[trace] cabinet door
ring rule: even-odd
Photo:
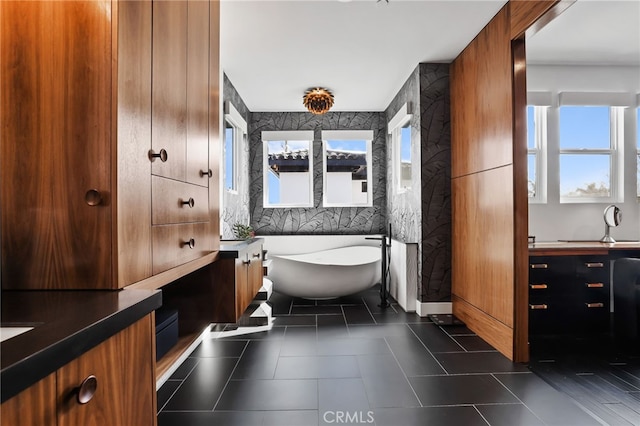
[[[56,425],[56,374],[53,373],[3,403],[0,407],[0,418],[3,424],[15,426],[31,426]]]
[[[249,274],[249,280],[251,291],[251,301],[257,294],[262,286],[263,277],[262,256],[262,245],[258,244],[252,244],[249,249],[250,262],[248,274]]]
[[[111,263],[111,242],[112,204],[111,171],[112,21],[110,0],[68,2],[64,1],[0,2],[0,25],[3,29],[0,44],[0,59],[2,76],[0,80],[2,141],[0,145],[2,245],[2,288],[109,288],[113,285]]]
[[[134,426],[152,426],[156,424],[155,367],[155,349],[153,345],[153,324],[152,315],[150,314],[61,368],[57,371],[58,426],[94,426],[111,425]],[[94,396],[85,404],[79,404],[77,400],[77,389],[90,374],[97,378],[97,386]]]
[[[187,126],[186,163],[186,180],[191,183],[207,187],[209,183],[209,163],[208,159],[209,151],[209,128],[208,124],[209,110],[209,1],[188,1],[187,83]]]
[[[239,258],[235,260],[236,267],[235,274],[236,302],[236,318],[240,318],[248,306],[251,301],[249,284],[248,269],[249,259],[248,261],[246,252],[239,252]]]
[[[152,174],[185,181],[186,143],[186,107],[187,103],[186,84],[187,62],[187,2],[178,0],[157,0],[153,2],[152,73],[152,148],[155,153],[165,150],[167,154],[166,161],[154,157],[152,164]]]

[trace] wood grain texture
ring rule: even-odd
[[[191,261],[208,254],[212,251],[212,236],[207,232],[208,228],[208,223],[200,222],[195,223],[166,225],[158,225],[152,226],[153,271],[153,275],[159,273],[187,262]],[[194,239],[196,246],[192,249],[185,245],[190,239]]]
[[[220,56],[220,0],[210,0],[209,25],[210,48],[209,57],[209,167],[212,171],[212,176],[209,180],[210,226],[209,232],[213,239],[213,250],[218,250],[220,246],[220,200],[219,187],[221,145],[220,123],[222,98]]]
[[[188,6],[187,63],[187,112],[186,178],[187,182],[208,187],[209,181],[208,175],[203,175],[201,171],[206,173],[209,169],[208,153],[209,145],[209,98],[210,94],[209,83],[209,1],[189,1]]]
[[[510,165],[459,178],[452,181],[452,207],[454,220],[452,230],[453,247],[452,262],[452,294],[476,307],[487,315],[503,323],[509,327],[513,328],[514,288],[514,230],[512,177],[513,169]]]
[[[511,38],[515,39],[523,35],[525,31],[531,27],[543,15],[556,4],[560,1],[558,0],[512,0],[509,2],[511,25]]]
[[[52,373],[10,399],[0,405],[0,418],[2,424],[16,426],[31,426],[56,425],[56,373]]]
[[[116,91],[117,107],[114,134],[117,134],[117,152],[112,153],[117,159],[117,170],[113,171],[117,178],[117,233],[116,237],[117,260],[114,264],[118,278],[118,286],[122,287],[149,277],[152,272],[151,243],[151,167],[147,155],[151,145],[151,25],[152,13],[150,0],[142,1],[118,1],[117,40],[117,84]]]
[[[111,1],[44,2],[2,2],[1,80],[3,141],[0,156],[2,175],[2,288],[112,288],[111,249],[112,194],[111,179]],[[85,201],[85,194],[90,189],[101,191],[103,203],[92,208]]]
[[[165,163],[156,158],[151,165],[153,174],[184,181],[186,176],[185,168],[186,158],[186,116],[187,94],[186,90],[187,70],[187,2],[176,0],[162,0],[153,3],[153,51],[152,100],[153,104],[152,115],[152,146],[155,153],[163,149],[167,150],[168,158]]]
[[[209,220],[208,189],[205,187],[156,176],[152,176],[152,225],[177,223],[198,222],[204,222]],[[188,199],[193,199],[194,203],[193,208],[181,203],[190,201]]]
[[[529,314],[528,306],[529,300],[528,281],[528,192],[527,137],[527,123],[526,112],[527,108],[526,75],[526,62],[525,43],[524,39],[512,40],[514,104],[513,110],[514,134],[513,188],[514,216],[514,322],[514,362],[529,362]]]
[[[135,323],[58,370],[57,381],[58,426],[95,425],[127,425],[152,426],[156,425],[155,365],[154,350],[152,345],[154,336],[152,315],[150,314]],[[98,381],[98,388],[93,398],[88,404],[80,405],[76,402],[74,389],[88,376],[94,374]]]
[[[464,322],[469,328],[504,355],[510,359],[514,359],[513,348],[514,332],[513,328],[508,326],[485,313],[466,301],[461,299],[454,295],[452,299],[453,303],[453,314]]]
[[[451,113],[452,178],[511,164],[513,160],[512,141],[512,84],[508,11],[504,7],[456,59],[451,66]]]

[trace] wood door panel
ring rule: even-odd
[[[156,424],[155,381],[155,352],[152,345],[154,336],[152,316],[150,314],[135,323],[58,370],[57,375],[58,417],[58,426],[73,426],[129,425],[152,426]],[[75,390],[88,375],[94,375],[98,381],[96,393],[87,404],[81,405],[77,403]]]
[[[208,189],[204,187],[155,176],[152,177],[152,197],[153,201],[152,214],[152,223],[155,225],[176,223],[199,222],[209,221]],[[182,203],[188,202],[191,198],[193,201],[193,208]]]
[[[187,103],[186,90],[187,56],[187,1],[176,1],[162,0],[153,2],[153,48],[152,100],[153,104],[152,117],[152,146],[155,153],[164,148],[167,152],[167,161],[163,162],[156,158],[152,163],[152,174],[185,181],[186,145],[186,107]]]
[[[152,227],[153,247],[153,273],[156,274],[171,268],[203,256],[211,252],[213,243],[210,234],[207,233],[208,223],[201,222],[197,223],[166,225],[156,225]],[[191,239],[196,243],[192,250],[186,243]]]
[[[0,418],[3,424],[15,426],[31,426],[56,425],[56,373],[52,373],[10,399],[4,402],[0,407]]]
[[[117,130],[117,186],[118,190],[117,215],[117,265],[119,287],[131,284],[151,276],[152,270],[151,245],[151,165],[148,159],[148,152],[151,148],[151,32],[152,12],[150,0],[120,1],[118,5],[118,35]]]
[[[236,264],[235,271],[236,297],[236,317],[239,318],[245,311],[251,301],[250,294],[248,269],[247,258],[246,252],[240,253],[240,258],[236,259],[235,264]]]
[[[2,124],[3,132],[2,155],[2,180],[3,288],[111,288],[111,129],[111,12],[110,1],[78,2],[2,2]],[[85,193],[93,188],[103,195],[99,206],[89,206],[85,200]]]
[[[209,90],[209,2],[199,1],[189,1],[188,8],[187,95],[187,135],[186,168],[186,180],[191,183],[208,187],[209,153]]]

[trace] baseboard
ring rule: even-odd
[[[431,314],[452,314],[452,302],[429,302],[423,303],[416,300],[416,313],[421,317],[425,317]]]

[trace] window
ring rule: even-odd
[[[547,119],[548,107],[544,106],[527,106],[527,138],[528,182],[528,196],[530,202],[546,202],[546,159],[547,137]]]
[[[618,139],[622,139],[623,109],[618,107],[598,106],[560,106],[559,111],[560,151],[559,166],[560,198],[561,202],[596,202],[617,201],[618,192],[617,167],[617,154]]]
[[[323,145],[323,189],[323,203],[324,207],[365,206],[372,206],[371,175],[371,145],[373,137],[373,131],[322,131]]]
[[[263,171],[263,199],[264,207],[313,207],[313,184],[312,161],[313,131],[262,131],[264,164]]]
[[[223,168],[224,182],[224,189],[232,192],[236,192],[238,188],[238,178],[239,150],[245,141],[247,130],[247,126],[246,122],[232,104],[228,101],[225,106],[226,111],[225,116],[224,150],[223,154],[224,162]]]
[[[392,169],[394,180],[399,192],[403,192],[411,189],[411,184],[412,180],[411,173],[411,126],[410,122],[413,115],[408,113],[408,105],[404,104],[388,124],[388,131],[391,135],[392,145],[393,164]]]

